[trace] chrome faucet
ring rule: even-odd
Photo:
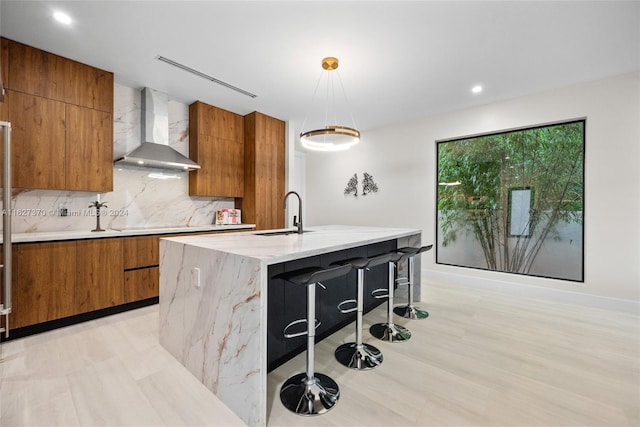
[[[293,225],[297,227],[297,233],[302,235],[303,231],[302,210],[302,201],[300,196],[297,192],[293,191],[289,191],[284,197],[283,202],[283,208],[286,209],[286,204],[288,196],[292,194],[298,197],[298,214],[297,218],[294,214]],[[299,218],[299,221],[296,219]]]

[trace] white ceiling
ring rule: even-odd
[[[117,83],[133,87],[149,86],[168,93],[173,100],[190,103],[197,99],[242,114],[256,110],[300,125],[311,106],[312,95],[321,71],[320,60],[327,55],[340,58],[340,73],[356,123],[363,130],[619,74],[640,70],[640,2],[607,1],[511,2],[358,1],[286,2],[262,1],[48,1],[2,0],[0,7],[2,36],[114,72]],[[259,95],[255,100],[156,60],[159,54]],[[50,19],[54,10],[67,12],[75,22],[66,28]],[[469,88],[480,83],[486,90],[474,96]]]

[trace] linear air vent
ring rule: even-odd
[[[159,55],[155,58],[166,63],[203,78],[228,88],[255,99],[257,95],[242,89],[223,81],[208,75],[199,71],[177,62]]]

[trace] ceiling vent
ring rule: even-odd
[[[242,94],[256,99],[257,95],[226,82],[223,81],[199,71],[177,62],[162,56],[158,55],[156,59],[183,70],[200,77],[206,79],[210,81],[228,88]]]

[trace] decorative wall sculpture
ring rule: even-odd
[[[362,189],[361,193],[358,193],[358,177],[356,173],[350,178],[344,190],[344,196],[352,196],[356,198],[360,196],[365,196],[369,194],[378,192],[379,190],[378,186],[375,182],[372,175],[366,172],[363,173]]]
[[[585,120],[574,121],[437,142],[438,176],[437,199],[437,232],[436,263],[552,278],[584,282],[583,254],[584,184],[584,138]]]

